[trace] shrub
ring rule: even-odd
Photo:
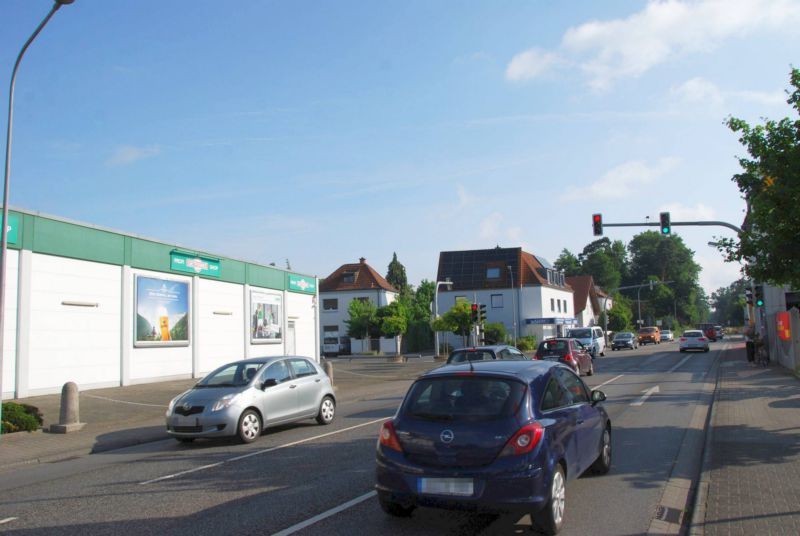
[[[25,404],[20,404],[12,402],[7,402],[2,404],[2,434],[23,431],[35,431],[42,425],[42,416],[40,411],[36,407]]]
[[[526,336],[520,337],[517,341],[517,348],[521,351],[531,351],[536,349],[537,345],[537,340],[535,336]]]

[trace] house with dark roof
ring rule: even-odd
[[[319,283],[319,299],[322,307],[319,315],[321,332],[323,339],[323,353],[327,355],[346,354],[367,351],[379,351],[383,353],[395,353],[395,339],[385,338],[366,340],[351,338],[347,336],[350,302],[354,300],[368,300],[378,307],[383,307],[393,302],[400,292],[366,262],[366,258],[361,257],[359,263],[343,264]]]
[[[461,300],[486,305],[486,321],[492,323],[503,323],[514,340],[522,336],[535,335],[540,342],[543,338],[563,335],[568,327],[575,325],[573,290],[567,282],[563,272],[557,270],[545,259],[524,251],[520,248],[502,248],[498,247],[492,249],[440,252],[437,281],[449,281],[453,284],[447,288],[443,286],[437,297],[440,315]],[[457,345],[462,344],[460,338],[449,333],[447,343]]]
[[[573,309],[578,327],[586,327],[598,324],[604,305],[607,311],[613,306],[612,298],[596,285],[591,275],[584,275],[582,276],[570,276],[566,277],[566,281],[572,288],[574,292],[573,297]]]

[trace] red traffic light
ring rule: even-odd
[[[472,312],[477,312],[478,308],[478,304],[477,303],[473,303],[472,302],[471,307]]]
[[[602,236],[603,232],[602,214],[597,213],[592,215],[593,225],[593,232],[594,236]]]

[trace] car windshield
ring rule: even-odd
[[[575,330],[570,330],[569,335],[570,337],[581,338],[587,338],[591,337],[591,330],[587,329],[577,329]]]
[[[241,363],[234,363],[226,365],[214,371],[202,379],[196,386],[198,388],[221,387],[235,387],[247,385],[257,373],[264,363],[256,362],[243,362]]]
[[[621,340],[627,339],[631,339],[634,335],[631,333],[626,333],[628,332],[624,333],[620,333],[616,335],[615,335],[614,339]]]
[[[644,328],[640,330],[639,333],[646,334],[656,333],[656,328]]]
[[[493,356],[491,352],[483,350],[457,350],[452,353],[448,359],[448,363],[458,363],[472,361],[492,360]]]
[[[408,394],[401,410],[405,416],[426,420],[447,422],[460,421],[482,421],[513,416],[520,407],[526,388],[525,384],[511,379],[473,376],[449,376],[421,379],[414,384]]]

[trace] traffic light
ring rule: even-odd
[[[596,213],[598,214],[593,214],[592,218],[593,228],[593,232],[594,236],[599,236],[603,235],[602,214]]]
[[[660,212],[660,227],[662,235],[669,235],[671,232],[670,212]]]
[[[754,301],[753,300],[753,293],[751,289],[745,289],[745,296],[747,305],[753,305]]]
[[[471,306],[471,320],[474,324],[478,322],[478,304],[476,303],[472,303]]]
[[[478,321],[482,323],[486,321],[486,305],[484,304],[480,304],[479,307],[479,312]]]
[[[763,285],[755,285],[755,291],[754,302],[757,307],[764,307],[764,300]]]

